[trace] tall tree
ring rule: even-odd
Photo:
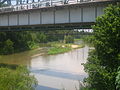
[[[120,61],[119,57],[120,53],[120,4],[116,5],[111,5],[105,9],[105,14],[100,17],[99,16],[96,20],[96,24],[97,25],[93,26],[94,34],[94,44],[95,50],[94,50],[89,54],[88,61],[85,65],[85,70],[88,72],[89,76],[86,80],[90,85],[91,87],[96,89],[97,90],[116,90],[116,86],[115,81],[117,74],[117,70],[120,65]],[[119,90],[120,90],[120,88],[118,89]]]

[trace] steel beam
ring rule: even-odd
[[[23,25],[19,26],[11,26],[7,27],[3,26],[4,27],[0,27],[0,31],[38,31],[45,30],[43,31],[48,30],[67,30],[82,29],[91,29],[91,25],[92,25],[96,24],[93,22],[89,23],[91,22],[87,22],[85,23],[77,23],[69,24],[71,23],[65,24],[58,24],[52,25],[48,24],[42,25],[35,25],[29,26],[30,25],[25,25],[21,26]]]

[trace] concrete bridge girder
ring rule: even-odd
[[[51,7],[47,7],[35,9],[25,10],[10,12],[0,13],[0,30],[13,30],[17,29],[22,30],[28,29],[29,30],[40,30],[45,29],[43,30],[50,29],[74,29],[87,28],[94,24],[96,17],[102,15],[104,13],[103,10],[109,3],[105,4],[103,3],[97,4],[89,3],[84,5],[82,4],[77,4],[67,5]],[[85,26],[86,24],[86,28]]]
[[[0,26],[5,26],[26,25],[43,24],[52,24],[67,23],[71,23],[88,22],[95,22],[95,18],[98,16],[103,14],[103,11],[104,7],[86,7],[82,8],[78,7],[79,8],[64,8],[54,9],[48,10],[28,11],[23,12],[15,13],[4,14],[0,15]]]

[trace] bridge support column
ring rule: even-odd
[[[30,12],[28,12],[28,25],[30,25]]]
[[[53,15],[54,25],[55,23],[55,8],[53,11]]]
[[[95,7],[95,18],[97,18],[97,7]]]
[[[40,10],[40,24],[42,24],[42,12]]]
[[[8,27],[9,25],[9,14],[7,15],[8,19]]]
[[[69,14],[69,24],[71,21],[71,15],[70,8],[68,8]]]
[[[17,25],[19,25],[19,14],[17,14]]]
[[[83,8],[81,8],[81,22],[83,22]]]

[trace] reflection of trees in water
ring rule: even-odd
[[[38,50],[37,49],[35,50],[27,51],[23,52],[10,55],[6,55],[0,56],[0,63],[8,64],[21,65],[27,65],[29,68],[31,65],[32,56],[33,56],[37,54],[44,53],[42,52],[47,49],[42,48],[44,49]],[[48,59],[50,58],[46,59],[47,61],[46,62],[50,61]],[[47,56],[42,57],[45,58],[47,58]]]
[[[1,56],[0,60],[1,58],[0,62],[2,63],[11,64],[21,65],[20,64],[22,65],[26,65],[30,66],[31,62],[30,63],[31,58],[31,54],[28,52],[22,52],[24,53],[20,53],[9,55]]]
[[[51,60],[53,60],[51,61],[56,60],[57,56],[55,55],[45,55],[41,57],[42,62],[45,62],[43,63],[47,65],[47,63],[48,65]]]

